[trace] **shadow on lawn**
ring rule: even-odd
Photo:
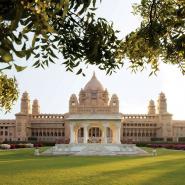
[[[154,161],[150,163],[148,163],[138,167],[134,167],[127,169],[124,168],[120,170],[112,170],[98,173],[87,178],[86,180],[86,177],[79,178],[77,183],[69,181],[65,183],[68,184],[75,184],[73,185],[79,184],[104,185],[104,184],[109,185],[114,185],[112,184],[121,185],[185,185],[185,165],[184,161],[181,160],[183,159],[176,159],[172,160],[169,160],[156,162]],[[87,183],[80,183],[82,182],[87,182]],[[88,178],[90,181],[88,182]]]

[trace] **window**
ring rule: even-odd
[[[74,106],[76,105],[74,101],[72,101],[71,105]]]
[[[0,135],[3,135],[3,131],[2,132],[1,130]]]
[[[116,102],[113,102],[113,106],[116,106]]]
[[[91,95],[92,100],[93,99],[97,99],[97,93],[96,92],[92,92]]]
[[[6,132],[5,130],[5,136],[9,135],[8,134],[7,130]]]

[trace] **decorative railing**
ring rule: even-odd
[[[14,125],[16,121],[12,119],[13,120],[8,119],[10,120],[0,120],[0,125]]]
[[[130,114],[126,114],[125,116],[125,113],[122,117],[122,119],[155,119],[156,117],[156,115],[152,115],[142,114],[132,114],[134,115]]]
[[[60,114],[40,114],[38,115],[32,115],[31,118],[34,119],[64,119],[64,115]]]

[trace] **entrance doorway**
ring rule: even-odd
[[[89,137],[88,142],[91,143],[101,143],[102,141],[102,132],[100,128],[98,127],[93,127],[89,129],[88,135]]]

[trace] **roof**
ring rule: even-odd
[[[93,73],[93,75],[91,79],[86,85],[84,88],[85,91],[90,90],[96,90],[103,91],[104,90],[103,86],[100,82],[96,77],[95,73]]]

